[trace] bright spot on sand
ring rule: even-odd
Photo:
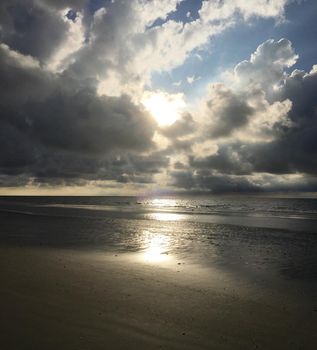
[[[149,215],[152,220],[167,221],[178,221],[182,220],[183,216],[180,214],[174,213],[170,213],[162,212],[160,213],[153,213]]]
[[[165,92],[146,92],[142,99],[142,103],[145,107],[152,115],[156,120],[160,126],[168,126],[173,124],[181,115],[186,106],[184,99],[184,95],[180,93],[174,94],[169,94]]]
[[[146,231],[144,231],[144,243],[145,249],[143,254],[143,258],[145,261],[155,263],[162,262],[166,261],[170,259],[168,252],[170,241],[169,237],[164,235],[156,234]]]

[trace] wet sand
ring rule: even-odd
[[[1,280],[0,295],[0,335],[1,349],[15,350],[26,349],[69,349],[275,349],[316,349],[317,339],[316,331],[317,313],[310,300],[306,300],[305,295],[293,297],[268,285],[266,289],[238,279],[221,269],[205,268],[193,265],[184,259],[172,261],[168,264],[153,264],[140,261],[132,254],[118,254],[61,249],[0,246],[0,276]]]

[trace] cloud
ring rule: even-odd
[[[214,193],[235,192],[260,192],[262,191],[261,187],[254,184],[244,177],[235,176],[219,175],[214,175],[208,172],[199,172],[195,174],[191,172],[181,171],[176,171],[171,174],[172,176],[172,184],[177,187],[187,190],[196,191],[209,191]]]
[[[176,10],[181,0],[134,0],[110,1],[94,13],[89,13],[85,1],[21,0],[3,0],[0,5],[0,162],[1,184],[14,185],[34,184],[39,186],[62,184],[84,185],[88,182],[119,184],[136,183],[145,186],[163,174],[170,174],[170,185],[190,190],[219,191],[257,191],[261,189],[285,187],[288,181],[301,188],[308,188],[316,183],[313,179],[317,172],[316,153],[316,68],[308,73],[296,70],[292,73],[287,73],[299,58],[288,39],[268,40],[261,44],[248,60],[240,62],[224,81],[210,85],[208,94],[204,99],[204,111],[192,107],[191,113],[185,110],[185,103],[171,126],[159,125],[141,103],[145,91],[151,91],[153,72],[167,72],[182,65],[190,55],[198,57],[197,49],[203,50],[213,37],[243,21],[247,22],[259,17],[282,21],[287,0],[268,1],[256,0],[251,3],[241,0],[203,1],[197,17],[183,23],[168,16]],[[161,92],[167,98],[177,97],[184,102],[184,95]],[[71,8],[76,15],[70,20],[66,15]],[[277,174],[282,174],[287,181],[277,182]],[[186,79],[190,85],[197,79],[195,75]],[[164,139],[167,145],[157,145],[157,138]],[[292,177],[299,174],[303,177],[300,181]],[[155,110],[162,111],[163,106],[155,106]]]
[[[208,188],[207,184],[212,184],[212,190],[234,191],[234,186],[241,186],[241,190],[255,186],[267,190],[277,190],[312,189],[316,188],[317,162],[317,147],[315,142],[317,133],[317,103],[315,97],[317,89],[317,72],[314,68],[308,73],[296,70],[290,73],[285,72],[296,62],[298,57],[288,40],[282,39],[278,41],[269,40],[260,45],[248,61],[243,61],[236,66],[228,87],[226,82],[211,85],[205,101],[205,115],[195,141],[204,144],[212,140],[218,146],[211,154],[203,155],[195,150],[188,155],[187,170],[173,174],[175,181],[173,185],[183,187],[188,182],[188,188],[203,189]],[[214,180],[221,176],[225,177],[223,183]],[[288,181],[279,181],[278,176]],[[300,180],[295,176],[300,176]]]
[[[168,15],[176,10],[180,1],[176,0],[152,1],[136,0],[109,2],[106,7],[97,11],[92,19],[87,42],[77,55],[76,60],[70,68],[73,74],[85,77],[98,77],[101,94],[106,94],[110,87],[116,91],[112,94],[119,95],[123,92],[133,94],[142,94],[144,85],[150,85],[153,72],[169,71],[174,68],[181,65],[196,49],[204,47],[212,37],[222,32],[236,23],[230,16],[212,18],[214,1],[204,1],[198,18],[185,23],[170,19]],[[275,6],[271,2],[264,4],[262,0],[258,0],[252,7],[241,4],[225,2],[225,7],[229,9],[232,16],[238,7],[244,13],[248,13],[239,20],[249,20],[253,15],[277,18],[282,17],[285,1],[279,1],[279,6]],[[158,19],[162,20],[163,24],[156,24]],[[258,11],[261,6],[262,11]]]
[[[246,176],[228,175],[214,175],[206,171],[201,171],[197,173],[194,173],[184,170],[183,166],[178,168],[180,169],[171,173],[172,181],[173,186],[183,189],[190,192],[199,192],[226,193],[257,192],[261,193],[268,192],[293,192],[291,191],[313,192],[317,190],[317,177],[309,177],[301,175],[278,175],[266,174]]]
[[[237,23],[231,19],[237,11],[243,15],[240,20],[248,20],[253,16],[278,18],[282,17],[286,1],[280,0],[276,2],[258,0],[250,6],[241,1],[203,1],[201,10],[197,19],[184,23],[168,19],[168,15],[176,10],[178,5],[183,0],[128,0],[107,2],[92,15],[87,10],[84,0],[53,1],[49,0],[42,1],[34,0],[4,0],[0,5],[1,40],[14,50],[26,55],[31,55],[55,70],[61,70],[69,68],[70,72],[78,78],[88,78],[97,79],[101,87],[98,92],[106,94],[110,87],[117,86],[115,96],[124,93],[135,93],[150,82],[153,71],[167,71],[182,64],[193,51],[207,44],[210,38]],[[76,11],[75,22],[67,18],[66,14],[69,9]],[[155,24],[158,19],[163,20],[162,24]]]
[[[290,101],[291,103],[287,116],[289,123],[278,122],[272,126],[276,135],[275,139],[270,142],[250,144],[241,152],[242,158],[253,164],[254,171],[259,172],[282,173],[298,173],[317,174],[317,161],[316,163],[317,149],[315,140],[317,133],[317,117],[316,113],[317,107],[316,99],[314,97],[317,90],[317,74],[313,69],[309,74],[302,71],[295,70],[289,75],[284,74],[284,79],[275,93],[271,95],[271,99],[282,101]]]
[[[289,40],[283,39],[276,41],[270,39],[260,45],[250,58],[237,64],[232,72],[225,72],[223,82],[210,84],[207,95],[204,101],[204,117],[202,121],[204,139],[217,139],[224,138],[245,141],[269,141],[277,137],[281,130],[292,127],[293,121],[288,115],[292,105],[292,100],[286,97],[278,97],[280,89],[287,76],[285,70],[295,63],[298,57]]]
[[[13,50],[27,56],[31,56],[47,67],[52,70],[63,69],[70,63],[66,60],[83,45],[85,38],[85,30],[83,22],[83,12],[85,1],[68,0],[64,1],[13,0],[13,1],[3,0],[0,5],[0,37],[2,42],[7,45]],[[69,19],[66,15],[71,8],[78,11],[74,20]]]
[[[64,39],[51,56],[46,63],[47,68],[52,71],[62,71],[66,69],[75,59],[75,55],[78,50],[84,45],[85,39],[85,30],[83,20],[83,15],[80,13],[76,14],[76,17],[72,20],[65,16],[65,10],[60,13],[63,20],[67,25],[67,31],[64,36]]]
[[[202,78],[201,77],[197,77],[194,75],[192,76],[188,76],[186,79],[188,84],[192,84],[198,80]]]
[[[14,50],[26,55],[30,55],[38,59],[43,62],[51,56],[54,51],[62,42],[67,31],[67,23],[65,23],[57,10],[46,6],[44,2],[29,0],[24,1],[20,0],[3,0],[0,5],[0,21],[1,25],[0,30],[1,38],[2,42],[6,44]]]
[[[152,27],[156,19],[165,19],[169,13],[175,10],[179,0],[149,1],[134,0],[132,1],[118,1],[110,3],[106,7],[99,10],[95,13],[91,24],[87,43],[79,52],[74,63],[70,67],[71,72],[77,76],[86,78],[97,77],[102,87],[99,92],[107,95],[107,91],[116,84],[117,88],[116,95],[120,95],[123,92],[133,93],[149,81],[151,72],[155,69],[160,70],[163,61],[159,62],[158,51],[164,51],[162,45],[164,26]]]
[[[275,93],[279,83],[286,77],[285,68],[289,68],[295,64],[299,56],[295,53],[290,41],[284,38],[277,41],[271,39],[266,41],[258,47],[256,51],[252,54],[250,60],[243,61],[236,66],[234,71],[236,82],[241,86],[249,85],[253,88],[261,88],[266,94],[269,99],[270,95]]]
[[[242,162],[240,155],[240,147],[243,147],[243,145],[230,144],[226,145],[219,145],[217,151],[213,154],[205,157],[193,156],[189,156],[189,165],[194,169],[201,169],[199,170],[208,169],[212,170],[216,173],[220,174],[241,175],[250,175],[252,172],[252,166],[248,163]]]
[[[82,10],[82,9],[85,5],[87,1],[85,0],[41,0],[41,2],[45,3],[51,7],[61,10],[66,8],[70,8],[74,10]]]
[[[169,126],[161,127],[159,131],[161,134],[169,138],[173,139],[191,134],[195,131],[197,126],[191,114],[187,113],[184,113],[181,117],[180,119],[176,120],[176,122]]]
[[[210,88],[207,104],[207,118],[210,119],[210,124],[205,131],[209,137],[214,138],[222,137],[231,135],[233,131],[245,126],[249,122],[249,118],[254,114],[254,110],[248,103],[244,96],[240,96],[232,92],[232,91],[222,84],[213,84]]]
[[[125,171],[129,163],[129,173],[158,173],[160,166],[167,164],[163,157],[154,156],[155,146],[152,140],[156,124],[150,115],[141,107],[134,104],[128,96],[112,97],[98,96],[94,87],[65,75],[55,75],[40,67],[37,61],[11,50],[3,43],[0,47],[0,74],[1,110],[0,165],[1,173],[7,175],[25,174],[31,178],[37,178],[49,182],[55,178],[116,179]],[[119,166],[113,168],[113,160],[120,156],[125,155]]]
[[[240,0],[204,0],[202,6],[200,13],[201,18],[205,21],[211,21],[224,20],[230,18],[234,15],[241,15],[246,21],[252,17],[261,17],[266,18],[275,17],[281,19],[283,18],[284,14],[285,5],[287,4],[287,0],[255,0],[251,2]]]

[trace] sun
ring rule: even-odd
[[[184,101],[184,95],[180,93],[174,94],[169,94],[165,92],[146,92],[143,97],[141,102],[144,106],[153,116],[160,126],[167,126],[171,125],[178,119],[179,119],[186,105]]]

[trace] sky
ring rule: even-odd
[[[119,195],[144,195],[180,193],[317,192],[317,48],[315,44],[317,33],[317,2],[313,0],[72,0],[1,0],[0,5],[0,194]]]

